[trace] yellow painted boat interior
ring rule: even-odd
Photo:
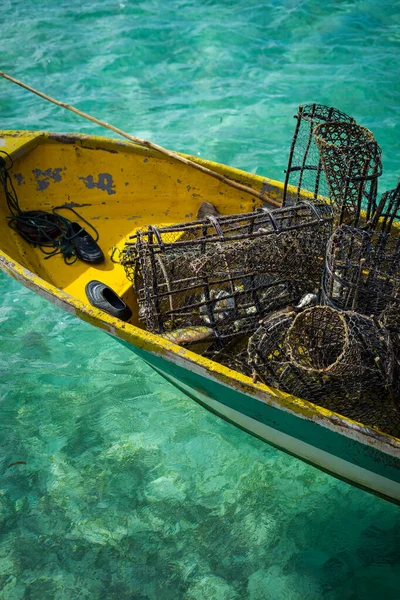
[[[11,155],[13,159],[12,179],[22,210],[48,210],[60,206],[70,206],[98,230],[99,243],[107,259],[103,264],[93,266],[78,260],[72,265],[66,265],[61,254],[47,259],[40,249],[33,247],[7,226],[8,208],[0,188],[0,227],[3,251],[25,267],[49,283],[86,303],[85,286],[90,280],[98,279],[108,285],[133,308],[132,324],[138,325],[131,283],[127,280],[123,267],[110,260],[114,249],[122,249],[125,243],[137,229],[150,224],[161,226],[184,221],[194,220],[201,203],[205,200],[212,203],[221,214],[249,212],[262,205],[262,201],[235,189],[201,172],[142,146],[99,137],[30,132],[2,132],[0,149]],[[281,183],[196,158],[190,157],[197,162],[266,194],[276,200],[280,199],[283,187]],[[76,220],[75,215],[67,210],[59,212],[72,220]]]

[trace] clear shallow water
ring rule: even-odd
[[[53,307],[1,274],[0,279],[0,598],[12,599],[83,598],[219,600],[398,598],[400,581],[400,509],[332,478],[222,422],[173,388],[114,340]],[[400,3],[383,1],[341,2],[298,1],[253,3],[180,0],[140,2],[41,2],[14,0],[3,3],[1,69],[139,136],[173,148],[281,179],[293,127],[297,104],[315,101],[334,105],[373,130],[383,148],[384,170],[380,191],[395,186],[400,152],[400,90],[398,60],[400,36]],[[0,84],[1,127],[104,133],[100,129],[34,97],[2,80]],[[28,464],[7,467],[18,460]]]

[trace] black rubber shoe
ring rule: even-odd
[[[76,256],[82,261],[90,263],[100,263],[105,260],[103,252],[97,243],[87,231],[80,226],[79,223],[71,222],[68,228],[66,236],[71,242],[75,250]]]
[[[85,290],[88,299],[91,304],[107,313],[124,321],[129,320],[132,315],[132,311],[126,304],[112,289],[101,282],[96,280],[92,280],[86,285]]]

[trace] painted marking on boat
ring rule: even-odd
[[[263,183],[260,192],[263,196],[269,189],[269,183],[267,181],[263,181]]]
[[[66,167],[53,168],[55,169],[50,168],[45,170],[37,169],[33,169],[32,172],[37,182],[37,190],[43,191],[49,187],[51,180],[55,183],[58,183],[62,181],[61,173]]]
[[[23,184],[25,184],[24,175],[23,177],[22,173],[16,173],[15,172],[14,177],[18,185],[19,186]]]
[[[72,202],[67,202],[62,205],[61,208],[79,208],[92,206],[92,204],[90,203],[78,203],[71,201]],[[92,217],[95,218],[100,218],[98,217]]]
[[[88,189],[92,189],[96,188],[106,192],[111,195],[116,193],[115,189],[115,185],[113,181],[112,175],[108,173],[99,173],[96,182],[94,179],[93,175],[89,175],[85,177],[78,177],[78,179],[82,180]]]

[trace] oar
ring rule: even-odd
[[[0,71],[0,76],[55,104],[79,115],[84,118],[110,130],[120,135],[133,142],[155,150],[171,158],[194,168],[230,186],[260,199],[264,202],[274,207],[279,207],[282,205],[274,200],[265,196],[263,193],[258,192],[247,186],[237,182],[176,153],[151,142],[131,135],[111,125],[77,109],[70,105],[59,101],[35,89],[5,73]]]

